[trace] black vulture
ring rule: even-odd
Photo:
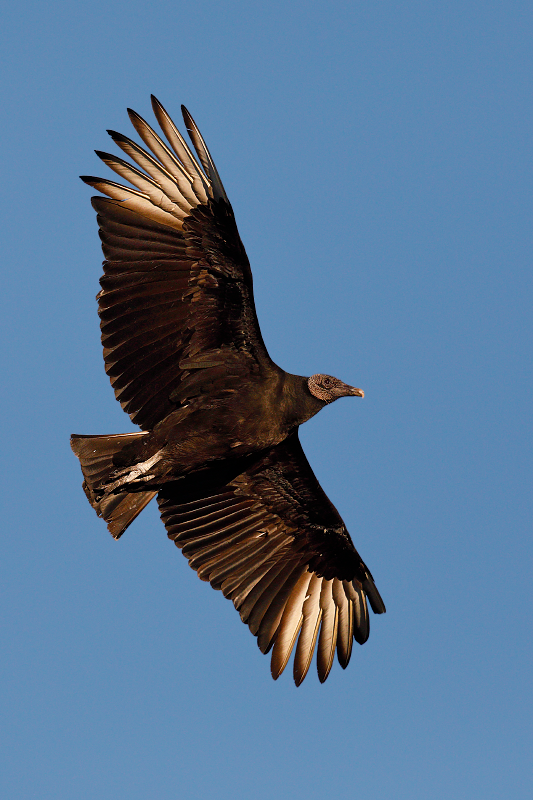
[[[107,179],[81,177],[105,196],[93,197],[105,260],[98,301],[105,366],[117,399],[141,432],[104,436],[72,436],[71,447],[81,463],[86,497],[116,539],[155,496],[169,537],[180,548],[200,577],[231,599],[265,654],[272,648],[271,670],[274,680],[282,673],[295,646],[294,679],[298,686],[305,678],[316,646],[319,681],[327,679],[336,653],[343,669],[350,660],[353,639],[362,645],[369,636],[368,600],[375,614],[385,612],[384,604],[337,511],[319,485],[297,438],[299,425],[341,396],[364,396],[362,391],[324,373],[306,377],[288,374],[271,361],[261,335],[254,305],[251,270],[226,193],[205,142],[188,111],[182,106],[184,121],[198,161],[161,104],[152,96],[153,109],[167,143],[135,112],[128,110],[131,121],[148,150],[113,130],[110,137],[137,166],[111,154],[96,151],[101,160],[135,189]]]

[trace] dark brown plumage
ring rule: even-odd
[[[320,487],[298,441],[298,426],[340,396],[363,396],[362,391],[324,374],[306,378],[285,373],[271,361],[262,339],[254,306],[251,270],[228,199],[210,155],[192,118],[182,107],[185,123],[198,157],[199,164],[160,103],[152,97],[155,114],[169,145],[133,110],[129,117],[150,153],[119,133],[109,132],[114,141],[141,169],[115,156],[97,151],[100,159],[136,188],[128,188],[109,180],[87,177],[82,179],[108,197],[93,197],[105,259],[98,298],[105,366],[118,400],[142,432],[107,436],[72,436],[71,445],[82,465],[85,495],[116,539],[155,495],[168,533],[201,577],[231,599],[266,654],[272,647],[272,675],[276,679],[284,669],[295,645],[294,678],[298,686],[307,674],[316,644],[319,679],[326,680],[336,651],[343,668],[349,663],[353,639],[364,644],[369,634],[368,600],[375,614],[385,612],[384,604],[338,513]]]

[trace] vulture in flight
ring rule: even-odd
[[[71,445],[82,466],[86,497],[117,540],[146,505],[156,497],[166,531],[201,578],[230,598],[265,654],[272,649],[271,670],[275,680],[282,673],[294,649],[294,680],[298,686],[307,674],[315,649],[319,680],[326,681],[336,654],[343,669],[349,664],[353,640],[363,645],[369,634],[368,602],[377,615],[386,611],[382,599],[339,514],[318,483],[299,442],[298,427],[340,396],[364,397],[362,391],[324,373],[305,377],[287,373],[271,361],[262,338],[254,305],[251,270],[230,205],[213,160],[191,115],[181,107],[196,157],[161,104],[152,97],[153,109],[166,141],[140,116],[129,109],[129,118],[146,148],[111,130],[111,138],[134,164],[109,153],[96,151],[104,163],[134,188],[104,178],[83,177],[83,181],[105,196],[93,197],[105,261],[98,300],[105,367],[117,399],[141,432],[98,436],[72,435]]]

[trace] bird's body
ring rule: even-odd
[[[105,258],[99,303],[105,363],[117,398],[142,432],[107,436],[72,436],[72,448],[81,461],[87,497],[116,539],[156,494],[169,537],[180,547],[200,576],[231,598],[265,652],[274,645],[272,669],[275,678],[282,672],[296,641],[295,681],[303,681],[318,640],[318,668],[321,681],[329,674],[335,649],[343,666],[349,662],[352,637],[361,643],[368,637],[367,595],[377,614],[385,610],[371,576],[352,543],[340,516],[318,485],[298,441],[297,427],[338,397],[364,394],[333,377],[319,374],[307,378],[286,373],[272,362],[263,343],[254,307],[251,269],[236,228],[232,210],[211,158],[190,115],[184,110],[185,121],[202,166],[196,160],[161,105],[153,98],[154,111],[172,149],[133,111],[129,116],[153,156],[122,135],[110,132],[114,140],[145,172],[110,154],[98,153],[107,164],[137,188],[131,189],[98,178],[83,178],[112,199],[94,197]]]

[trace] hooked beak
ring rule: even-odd
[[[351,396],[364,397],[364,391],[358,388],[350,386],[351,385],[344,384],[344,387],[346,396]]]

